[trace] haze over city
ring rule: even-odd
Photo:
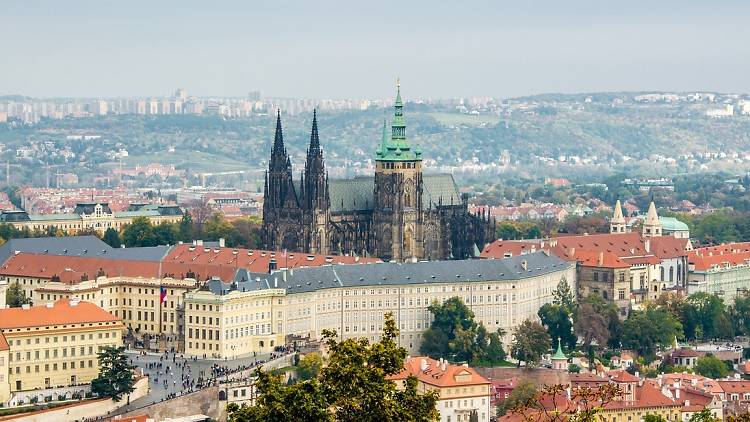
[[[111,422],[750,422],[750,72],[748,2],[666,1],[308,1],[7,1],[0,4],[0,391],[0,421]]]
[[[750,57],[747,53],[749,3],[740,1],[649,1],[603,2],[594,0],[523,2],[497,1],[448,2],[336,2],[326,1],[304,2],[182,2],[4,1],[0,22],[7,39],[1,59],[0,94],[17,94],[38,97],[102,97],[167,95],[172,87],[183,87],[198,96],[242,96],[254,89],[272,97],[381,98],[392,89],[396,75],[409,85],[408,96],[437,98],[488,95],[502,98],[552,92],[640,91],[647,90],[750,92]]]

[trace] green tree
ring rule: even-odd
[[[118,231],[110,227],[104,233],[102,240],[110,246],[114,248],[119,248],[121,245],[121,240]]]
[[[712,355],[708,354],[696,360],[695,369],[694,367],[695,372],[706,377],[716,379],[725,377],[729,374],[730,370],[724,362]]]
[[[527,402],[537,394],[537,385],[530,379],[524,378],[519,380],[519,382],[509,395],[508,398],[503,400],[498,404],[497,409],[498,416],[503,416],[510,410],[517,406]]]
[[[189,212],[185,212],[182,218],[179,223],[179,239],[184,242],[191,242],[194,238],[194,232],[192,216]]]
[[[513,332],[513,339],[511,347],[511,356],[519,361],[517,364],[520,368],[521,360],[528,365],[535,365],[540,361],[542,356],[550,349],[551,339],[545,328],[538,323],[527,319],[520,324]]]
[[[406,350],[396,344],[399,333],[393,316],[390,312],[385,318],[385,328],[379,342],[371,344],[366,338],[350,339],[339,342],[335,331],[324,330],[323,337],[329,352],[328,365],[321,370],[319,379],[298,382],[291,386],[284,386],[279,379],[259,369],[256,371],[259,396],[255,406],[240,408],[236,406],[228,407],[230,421],[239,422],[304,420],[309,421],[373,422],[378,421],[433,421],[439,417],[436,407],[437,395],[433,391],[422,394],[417,391],[417,379],[410,375],[399,390],[389,378],[403,370]]]
[[[556,288],[552,293],[553,297],[553,304],[562,306],[571,316],[575,309],[575,303],[574,298],[567,280],[565,276],[563,276],[558,284]]]
[[[690,417],[689,422],[720,422],[720,419],[714,417],[711,412],[708,408],[705,408],[699,412],[695,413]],[[730,415],[727,419],[728,422],[745,422],[750,421],[750,415],[745,414],[735,417]]]
[[[733,326],[737,335],[746,335],[750,334],[750,296],[746,295],[741,295],[736,297],[734,302],[729,311],[732,321]]]
[[[675,337],[682,335],[682,325],[669,313],[661,309],[650,307],[645,310],[639,311],[632,311],[623,325],[622,343],[623,347],[637,351],[639,355],[649,358],[653,357],[658,349],[672,344]]]
[[[126,247],[157,246],[157,240],[154,232],[154,228],[149,219],[145,217],[136,217],[131,223],[125,226],[122,234],[123,242]]]
[[[573,326],[572,317],[565,307],[555,304],[545,304],[539,309],[538,314],[542,324],[547,330],[551,338],[555,339],[560,338],[563,344],[566,349],[571,349],[575,347],[577,339],[573,332]]]
[[[31,304],[32,302],[30,298],[26,297],[24,290],[18,282],[14,282],[7,288],[6,295],[6,302],[7,306],[12,307],[20,307],[25,304]]]
[[[309,353],[300,359],[297,368],[297,373],[300,380],[308,380],[317,378],[318,375],[323,366],[323,361],[321,356],[317,353]]]
[[[120,400],[122,395],[131,393],[134,389],[133,387],[135,380],[133,370],[135,366],[129,364],[125,351],[125,347],[104,346],[97,354],[100,365],[99,374],[91,383],[91,390],[100,397],[110,397],[116,402]]]
[[[442,357],[455,361],[462,361],[469,362],[475,365],[496,365],[504,361],[505,352],[502,346],[502,338],[505,334],[501,329],[490,333],[483,324],[477,324],[474,320],[474,313],[457,297],[452,297],[442,304],[435,302],[427,308],[433,313],[434,319],[430,327],[423,334],[419,352],[437,359]]]
[[[178,229],[176,225],[166,222],[162,222],[162,223],[153,227],[153,233],[156,245],[173,245],[177,243],[178,235]]]
[[[686,337],[690,339],[709,339],[728,336],[732,337],[734,333],[727,329],[728,319],[725,306],[722,299],[715,295],[702,292],[698,292],[688,297],[685,303],[683,319],[684,328]]]
[[[646,414],[643,418],[643,422],[667,422],[665,418],[663,416],[654,414]]]

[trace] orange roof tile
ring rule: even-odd
[[[123,260],[75,256],[62,256],[25,253],[19,253],[10,257],[0,268],[0,272],[4,275],[49,279],[56,275],[60,278],[61,282],[68,284],[75,284],[81,281],[82,277],[86,279],[95,279],[100,269],[108,276],[123,276],[134,277],[138,276],[159,277],[159,262]]]
[[[750,393],[750,381],[740,380],[730,380],[728,381],[717,381],[719,385],[725,393]]]
[[[68,299],[62,299],[55,302],[51,308],[45,305],[28,307],[28,309],[18,308],[8,308],[0,310],[0,329],[4,330],[20,328],[50,326],[54,325],[87,323],[120,321],[120,318],[116,317],[103,309],[89,302],[81,301],[76,305],[72,305]]]
[[[194,272],[199,273],[201,268],[220,272],[220,268],[231,270],[232,275],[237,268],[247,268],[250,272],[263,273],[268,272],[271,259],[275,259],[277,263],[277,268],[296,268],[306,266],[314,267],[329,264],[340,264],[371,263],[378,262],[380,259],[372,258],[334,255],[330,256],[315,254],[308,254],[296,252],[282,252],[243,249],[223,248],[183,244],[173,248],[163,261],[164,265],[179,264],[186,264],[195,267]]]
[[[0,330],[0,351],[7,350],[9,350],[9,346],[5,337]]]
[[[410,376],[415,376],[422,382],[426,384],[441,387],[447,387],[485,384],[490,385],[489,381],[480,375],[472,368],[460,365],[455,365],[447,364],[444,371],[438,361],[428,357],[410,357],[404,361],[404,370],[388,378],[395,380],[403,380]],[[427,362],[427,369],[423,371],[421,367],[423,361]],[[457,378],[468,375],[467,380]]]

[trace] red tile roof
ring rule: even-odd
[[[438,361],[428,357],[421,357],[420,356],[407,358],[404,363],[404,369],[400,372],[388,378],[395,380],[402,380],[412,375],[417,377],[423,383],[439,387],[446,387],[476,385],[490,385],[489,381],[480,375],[472,368],[466,366],[446,364],[444,371]],[[421,367],[423,361],[427,362],[427,369],[423,371]],[[458,379],[466,375],[466,379]]]
[[[582,266],[606,268],[630,268],[629,264],[612,253],[608,252],[587,251],[581,250],[576,250],[574,257]]]
[[[326,264],[340,264],[371,263],[378,262],[380,259],[372,258],[345,256],[330,256],[315,254],[308,254],[296,252],[279,252],[256,250],[224,248],[212,248],[205,246],[196,246],[185,244],[174,247],[163,260],[164,264],[184,264],[208,268],[228,268],[233,272],[238,268],[245,268],[252,272],[264,273],[268,272],[270,262],[272,258],[276,260],[278,268],[296,268],[306,266],[320,266]]]
[[[729,394],[734,393],[750,393],[750,381],[740,380],[729,380],[727,381],[717,381],[719,385],[725,393]]]
[[[353,264],[360,263],[378,262],[378,259],[341,256],[310,255],[301,253],[268,251],[183,245],[179,245],[174,247],[161,263],[153,261],[142,261],[74,256],[61,256],[27,253],[19,253],[12,256],[0,267],[0,274],[14,276],[49,279],[56,275],[66,284],[76,284],[83,279],[95,279],[100,270],[110,277],[160,277],[168,275],[178,278],[184,278],[188,272],[193,272],[198,280],[205,280],[215,277],[230,281],[238,268],[247,268],[250,272],[268,273],[271,258],[277,260],[277,268],[292,268],[306,266],[319,266],[331,263]]]
[[[45,305],[28,307],[28,309],[20,308],[8,308],[0,310],[0,329],[5,330],[17,328],[37,327],[58,325],[103,322],[115,322],[121,319],[90,302],[81,301],[74,305],[67,298],[56,301],[51,308]]]
[[[4,275],[50,279],[56,274],[63,283],[72,284],[80,282],[82,278],[89,279],[95,279],[100,269],[108,276],[147,277],[159,277],[159,262],[120,260],[74,256],[65,256],[45,255],[29,253],[19,253],[10,257],[0,268],[0,272]]]
[[[5,337],[0,330],[0,351],[9,350],[9,346]]]
[[[688,257],[689,263],[694,266],[694,270],[703,271],[709,270],[715,266],[722,267],[728,264],[734,266],[747,263],[750,259],[750,252],[718,252],[692,251]]]

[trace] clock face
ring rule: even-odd
[[[386,184],[384,188],[385,192],[389,194],[393,192],[392,185],[390,184]]]

